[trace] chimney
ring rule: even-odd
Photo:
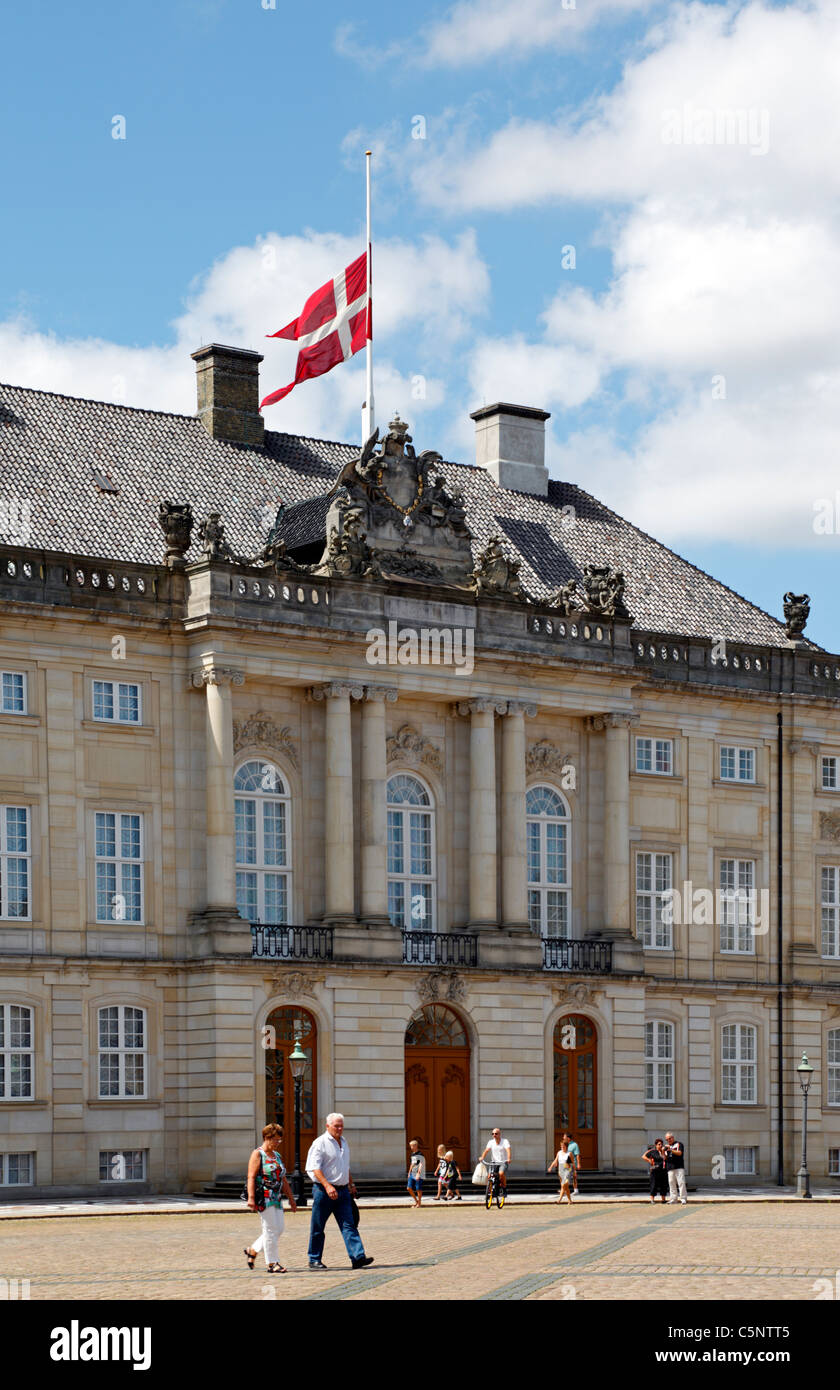
[[[496,403],[471,413],[470,417],[476,422],[476,463],[488,471],[500,487],[546,497],[548,490],[548,472],[545,466],[545,421],[550,418],[550,413],[539,409],[506,403]]]
[[[264,357],[255,351],[215,344],[202,347],[191,355],[196,364],[197,384],[197,414],[211,438],[241,445],[263,446],[264,424],[259,411],[259,365]]]

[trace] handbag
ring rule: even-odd
[[[259,1170],[255,1176],[254,1187],[254,1198],[258,1211],[263,1211],[265,1207],[265,1193],[263,1180],[261,1172]],[[241,1201],[248,1202],[248,1182],[246,1177],[244,1186],[240,1196]]]
[[[482,1186],[486,1184],[487,1180],[487,1171],[483,1160],[479,1160],[473,1172],[471,1180],[472,1184]]]

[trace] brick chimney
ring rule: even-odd
[[[215,344],[202,347],[191,355],[196,364],[197,384],[197,414],[211,438],[242,445],[263,446],[264,424],[259,411],[259,365],[264,357],[255,351]]]
[[[550,418],[550,413],[539,409],[506,403],[496,403],[471,413],[470,417],[476,422],[476,463],[488,471],[500,487],[546,497],[548,490],[548,472],[545,466],[545,421]]]

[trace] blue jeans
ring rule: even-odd
[[[333,1202],[320,1184],[313,1183],[312,1194],[312,1207],[308,1256],[310,1262],[321,1260],[325,1241],[325,1227],[329,1217],[333,1216],[339,1225],[350,1260],[354,1262],[364,1258],[365,1253],[363,1245],[353,1221],[352,1200],[349,1188],[337,1188],[337,1199]]]

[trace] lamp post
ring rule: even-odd
[[[296,1203],[300,1207],[304,1207],[306,1203],[304,1188],[304,1178],[300,1168],[300,1134],[302,1081],[307,1059],[300,1045],[300,1037],[296,1035],[294,1048],[289,1057],[290,1069],[294,1080],[295,1096],[295,1165],[291,1184]]]
[[[808,1093],[812,1078],[813,1070],[807,1058],[807,1053],[803,1052],[801,1061],[797,1069],[800,1087],[803,1095],[802,1146],[801,1166],[797,1175],[797,1195],[807,1199],[811,1199],[810,1180],[807,1165],[807,1115]]]

